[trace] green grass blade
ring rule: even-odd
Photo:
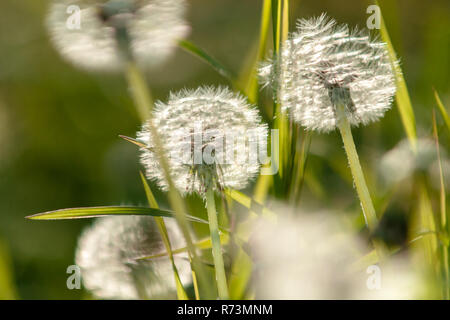
[[[195,247],[199,249],[200,250],[207,250],[212,248],[211,240],[209,237],[194,243]],[[164,252],[153,255],[141,257],[137,257],[136,261],[137,260],[149,260],[164,257],[168,257],[170,253],[166,252]],[[221,233],[220,236],[221,244],[225,245],[229,243],[229,234],[227,233]],[[183,247],[181,248],[173,249],[171,254],[175,255],[187,252],[188,247]]]
[[[208,54],[202,49],[198,47],[194,44],[186,40],[179,41],[179,46],[187,52],[198,58],[209,65],[217,72],[224,77],[230,81],[230,83],[234,84],[236,78],[232,72],[222,64],[214,58]]]
[[[405,129],[406,134],[414,151],[416,150],[417,144],[416,124],[414,112],[407,87],[401,68],[398,63],[397,56],[394,49],[387,29],[383,18],[381,16],[381,28],[380,33],[383,40],[387,45],[391,62],[396,74],[397,89],[396,100],[402,122]]]
[[[5,243],[0,240],[0,300],[10,300],[17,299],[17,291],[14,285],[12,263],[8,248]]]
[[[105,206],[101,207],[95,207],[73,208],[63,209],[41,213],[25,217],[31,220],[60,220],[75,219],[90,218],[110,216],[139,215],[158,217],[166,217],[173,218],[174,214],[172,211],[142,207],[120,206]],[[207,221],[193,216],[188,216],[188,221],[207,224]]]
[[[163,240],[166,250],[171,261],[176,287],[178,300],[189,300],[188,296],[183,286],[177,269],[175,263],[173,256],[172,249],[169,236],[166,227],[165,223],[163,218],[159,217],[154,217],[156,223],[159,231]],[[150,188],[144,175],[140,171],[140,176],[142,181],[150,208],[159,209],[159,206]],[[195,275],[193,278],[195,279]]]
[[[259,39],[258,48],[257,52],[250,65],[250,71],[245,70],[241,75],[239,81],[242,87],[250,102],[255,103],[258,101],[258,90],[259,88],[257,74],[257,70],[259,62],[263,60],[265,56],[266,52],[267,42],[267,38],[269,31],[270,22],[271,14],[271,0],[263,0],[262,11],[261,15],[260,32]]]
[[[439,168],[440,180],[440,233],[445,236],[447,235],[447,225],[446,202],[446,193],[441,160],[439,140],[438,131],[436,122],[436,118],[434,110],[433,111],[432,117],[433,123],[433,133],[435,141],[438,164]],[[448,241],[441,241],[441,257],[443,274],[444,282],[443,288],[444,294],[443,298],[446,300],[450,300],[450,270],[448,258],[449,252],[449,248]]]
[[[261,214],[261,215],[270,219],[274,219],[276,218],[276,214],[272,211],[259,202],[247,196],[241,192],[236,190],[230,189],[226,189],[225,194],[229,196],[232,199],[242,205],[248,209],[257,214]]]
[[[433,90],[437,105],[443,118],[447,128],[450,132],[450,118],[445,107],[442,102],[436,90]]]

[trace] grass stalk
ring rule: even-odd
[[[190,227],[186,218],[186,211],[184,202],[180,195],[176,189],[170,176],[169,166],[167,160],[164,155],[162,144],[159,134],[152,122],[152,115],[153,103],[150,92],[147,86],[144,78],[134,61],[129,60],[126,69],[126,76],[131,90],[130,90],[138,112],[143,121],[148,121],[150,133],[153,139],[155,152],[169,186],[168,196],[170,205],[174,211],[177,222],[187,243],[189,258],[201,282],[207,284],[206,275],[204,275],[203,268],[197,257],[196,251],[192,240]],[[212,294],[210,289],[208,295]]]
[[[218,290],[219,298],[223,300],[229,299],[228,287],[227,284],[224,263],[222,253],[219,231],[218,222],[213,189],[210,186],[207,191],[206,198],[206,204],[208,215],[209,224],[211,241],[212,245],[212,251],[215,268],[216,278]]]

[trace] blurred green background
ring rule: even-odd
[[[123,77],[116,74],[92,74],[79,70],[62,60],[50,43],[45,29],[44,20],[49,1],[17,0],[1,0],[0,6],[0,298],[49,299],[82,298],[83,290],[68,290],[66,286],[66,268],[74,262],[74,251],[78,234],[87,221],[38,222],[24,220],[25,215],[61,208],[98,205],[145,204],[145,198],[138,175],[139,168],[137,148],[118,138],[119,133],[133,137],[140,126]],[[431,110],[435,105],[432,87],[437,89],[445,105],[450,106],[450,0],[385,0],[381,5],[393,43],[401,60],[416,115],[419,136],[431,134]],[[262,0],[190,0],[188,20],[193,28],[189,39],[238,73],[245,60],[256,48],[258,36]],[[345,156],[337,134],[313,136],[310,167],[316,174],[318,182],[327,181],[327,193],[316,191],[311,183],[306,185],[305,197],[314,197],[326,204],[354,200],[351,188],[333,169],[332,159],[343,160]],[[156,99],[166,99],[169,91],[204,84],[228,84],[207,65],[179,50],[162,68],[148,73],[148,79]],[[365,141],[359,147],[363,161],[373,163],[405,136],[398,113],[395,106],[381,122],[355,130],[356,142]],[[365,28],[367,16],[366,9],[371,1],[291,0],[291,31],[295,26],[296,19],[326,12],[339,21]],[[344,185],[346,191],[337,194],[332,190],[341,190]]]

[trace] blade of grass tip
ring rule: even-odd
[[[189,53],[198,58],[209,65],[217,72],[228,80],[231,84],[235,85],[236,78],[234,74],[227,68],[210,55],[205,52],[205,51],[194,44],[186,40],[182,40],[177,44],[184,50]]]
[[[441,159],[440,154],[439,138],[438,133],[436,121],[436,116],[433,108],[432,118],[433,122],[433,133],[435,141],[440,178],[440,206],[441,228],[441,233],[446,239],[448,234],[447,229],[446,202],[446,196]],[[442,241],[442,266],[444,278],[444,299],[449,301],[450,297],[450,274],[448,257],[449,245],[448,240],[446,241]]]
[[[119,135],[119,137],[135,145],[136,145],[141,148],[147,148],[149,147],[145,144],[135,139],[128,137],[127,136]]]
[[[188,296],[181,282],[177,268],[174,259],[171,245],[170,240],[165,223],[163,218],[158,217],[154,217],[156,223],[159,231],[163,240],[165,247],[172,265],[177,292],[178,300],[188,300]],[[159,206],[155,198],[147,181],[142,172],[140,172],[141,181],[142,181],[148,202],[150,207],[155,209],[159,209]],[[198,287],[194,281],[194,288]],[[199,292],[196,290],[196,294]],[[198,296],[196,296],[196,297],[198,301]]]
[[[311,131],[302,130],[302,137],[300,147],[300,153],[298,150],[295,152],[294,161],[296,168],[296,173],[295,177],[292,181],[293,185],[292,188],[293,190],[291,196],[291,203],[298,204],[304,180],[304,174],[306,166],[309,150],[311,142]]]
[[[433,90],[437,105],[443,118],[447,128],[449,131],[450,133],[450,118],[445,107],[442,102],[436,90],[434,88]]]
[[[174,217],[174,213],[171,211],[151,208],[141,207],[119,206],[104,206],[102,207],[92,207],[72,208],[56,210],[27,216],[26,218],[32,220],[59,220],[74,219],[89,218],[119,215],[143,215],[161,217]],[[198,218],[192,217],[196,222],[202,222]],[[208,223],[204,219],[202,223]]]
[[[129,83],[131,93],[137,109],[139,110],[143,121],[148,120],[148,127],[153,140],[155,152],[163,172],[165,178],[168,184],[168,197],[171,207],[175,213],[175,217],[189,248],[188,253],[199,278],[200,283],[205,285],[205,291],[208,297],[212,297],[213,289],[210,285],[203,267],[198,259],[192,239],[192,231],[188,223],[186,216],[186,210],[184,201],[178,192],[171,178],[168,162],[163,151],[163,145],[160,139],[159,134],[152,122],[152,110],[154,105],[148,88],[142,74],[134,61],[129,60],[125,70],[127,79]]]
[[[388,50],[393,69],[395,70],[397,86],[396,102],[398,107],[402,122],[411,145],[413,151],[416,152],[417,145],[417,141],[415,117],[414,112],[405,80],[401,68],[398,63],[397,56],[391,42],[389,34],[382,16],[380,16],[381,22],[381,27],[380,32],[382,39],[387,45]],[[379,6],[378,1],[374,2]]]
[[[257,69],[259,62],[263,60],[265,56],[267,47],[267,39],[269,32],[270,21],[271,13],[271,0],[264,0],[262,6],[261,20],[260,24],[259,41],[258,50],[254,60],[251,65],[251,72],[245,72],[243,76],[242,75],[239,83],[241,83],[245,93],[251,103],[257,103],[258,99],[258,92],[259,88],[257,76]]]

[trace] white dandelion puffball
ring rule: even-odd
[[[160,65],[173,53],[179,39],[184,38],[191,30],[184,19],[186,4],[186,0],[55,0],[50,9],[47,20],[47,26],[53,43],[63,57],[76,65],[89,70],[106,71],[117,71],[123,66],[122,57],[118,45],[116,34],[118,27],[125,27],[128,36],[131,53],[139,65],[150,68]]]
[[[248,104],[244,97],[225,88],[201,87],[196,90],[186,90],[176,93],[171,93],[167,104],[158,102],[153,113],[153,124],[158,132],[163,145],[164,152],[168,158],[170,174],[177,189],[183,194],[196,192],[203,195],[210,186],[217,191],[226,188],[241,189],[246,187],[250,180],[258,174],[263,155],[267,153],[267,125],[261,123],[261,119],[256,108]],[[168,190],[168,185],[153,148],[152,139],[147,122],[138,134],[138,139],[149,147],[142,149],[141,161],[146,169],[146,174],[148,178],[155,181],[161,189]]]
[[[160,299],[176,297],[175,281],[171,261],[167,257],[136,261],[137,258],[165,252],[165,248],[157,226],[153,217],[137,216],[118,216],[97,219],[92,226],[87,228],[79,238],[76,253],[76,263],[80,268],[84,286],[98,298],[103,299]],[[185,244],[175,222],[169,219],[165,219],[166,226],[173,249],[184,247]],[[175,260],[181,281],[184,285],[189,284],[191,280],[189,263],[180,258]]]
[[[284,214],[294,209],[281,207],[277,224],[264,221],[256,225],[249,243],[251,255],[254,262],[253,286],[256,299],[397,299],[417,299],[423,294],[425,284],[419,272],[415,270],[410,262],[402,257],[396,258],[392,257],[382,265],[360,266],[356,263],[370,251],[365,242],[354,233],[349,226],[343,225],[336,216],[336,212],[296,212],[296,216],[289,216]]]
[[[384,154],[379,163],[378,168],[383,181],[389,185],[399,182],[411,176],[416,171],[420,170],[425,171],[430,170],[438,164],[438,159],[435,141],[428,138],[421,138],[417,140],[417,152],[415,153],[411,148],[410,142],[406,139],[401,141],[392,149],[385,154]],[[441,155],[444,160],[446,156],[445,148],[441,148]]]
[[[283,111],[289,113],[294,120],[308,129],[326,132],[335,129],[337,124],[335,108],[337,103],[343,102],[346,106],[346,114],[349,121],[352,125],[366,124],[378,120],[390,107],[396,91],[395,73],[389,58],[386,44],[372,39],[367,33],[355,29],[350,31],[348,25],[337,25],[336,21],[323,14],[316,18],[299,20],[297,24],[297,31],[291,35],[282,45],[279,58],[274,61],[263,63],[259,70],[259,74],[263,83],[275,86],[278,92],[276,98],[280,104]]]

